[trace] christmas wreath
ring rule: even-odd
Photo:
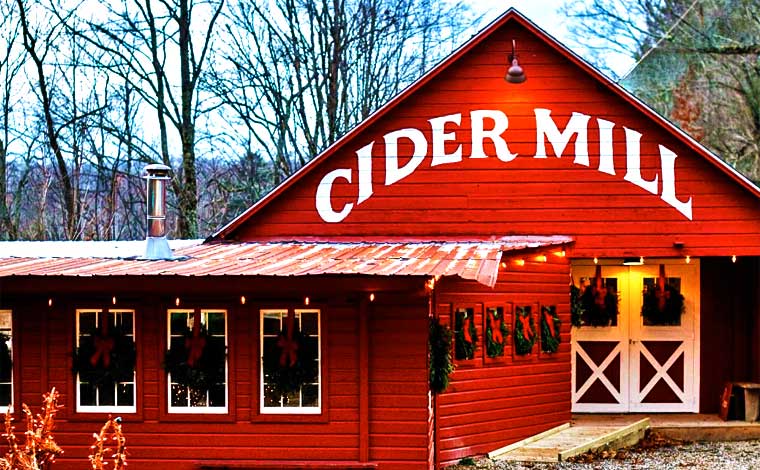
[[[541,347],[543,352],[554,353],[558,350],[560,342],[560,331],[561,321],[557,315],[555,306],[543,306],[541,309]]]
[[[601,265],[597,265],[594,279],[589,285],[584,288],[581,301],[584,318],[584,324],[589,324],[592,326],[609,326],[613,324],[618,314],[618,297],[616,292],[612,289],[607,287],[602,276],[601,269]]]
[[[487,309],[487,321],[485,334],[486,342],[486,352],[488,357],[492,358],[504,356],[504,350],[506,339],[509,334],[509,330],[505,322],[501,309]]]
[[[74,373],[79,375],[80,381],[95,385],[112,384],[118,382],[128,382],[133,380],[136,361],[136,349],[132,336],[120,326],[109,325],[108,314],[101,313],[100,328],[95,327],[90,331],[88,336],[80,336],[79,341],[79,346],[74,352],[73,369]]]
[[[431,318],[429,324],[429,336],[428,340],[429,354],[429,380],[430,388],[433,393],[443,393],[448,387],[450,380],[450,376],[454,369],[454,364],[452,359],[451,348],[453,337],[453,333],[449,327],[441,324],[439,320]]]
[[[534,321],[531,312],[531,306],[516,307],[516,313],[514,333],[513,335],[514,339],[516,355],[525,355],[530,354],[535,343],[536,339],[536,330]]]
[[[455,330],[456,337],[455,348],[455,358],[462,360],[466,360],[473,359],[476,348],[478,338],[474,319],[474,315],[471,309],[460,309],[456,311]]]
[[[661,264],[659,270],[659,275],[654,285],[647,285],[644,290],[641,314],[645,320],[645,324],[652,325],[676,325],[680,324],[680,318],[685,310],[685,300],[678,288],[668,283],[665,273],[665,266]]]
[[[8,344],[10,337],[0,332],[0,381],[10,381],[12,368],[12,354]]]
[[[172,344],[165,356],[164,368],[171,376],[172,382],[186,386],[198,393],[204,394],[214,385],[225,381],[226,346],[223,337],[209,336],[206,326],[201,324],[199,312],[195,312],[192,329],[186,326],[182,334],[184,341]]]
[[[301,333],[293,311],[291,309],[275,342],[265,343],[264,360],[263,364],[265,380],[269,389],[273,392],[276,397],[282,397],[299,391],[304,384],[316,382],[318,373],[314,345],[310,346],[307,342],[317,340]]]
[[[577,327],[582,326],[582,319],[584,314],[583,305],[581,298],[581,289],[574,284],[570,284],[570,295],[571,317],[571,322],[572,326]]]

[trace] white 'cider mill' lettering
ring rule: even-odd
[[[655,195],[692,221],[692,196],[685,201],[678,199],[676,192],[675,162],[677,155],[666,147],[659,145],[660,161],[660,172],[651,180],[645,180],[641,174],[640,143],[642,135],[634,130],[623,127],[626,139],[626,171],[623,179]],[[574,164],[589,167],[588,132],[591,117],[574,111],[563,131],[559,129],[549,109],[537,108],[534,111],[536,123],[536,159],[547,159],[546,142],[550,144],[556,157],[560,159],[574,135]],[[414,173],[428,156],[429,142],[421,130],[414,128],[404,128],[384,134],[385,154],[385,185],[390,186]],[[499,110],[474,110],[470,112],[471,130],[471,153],[468,158],[479,159],[494,156],[499,160],[506,163],[513,161],[519,155],[511,152],[504,136],[509,124],[507,115]],[[461,143],[450,154],[445,151],[445,142],[458,142],[456,130],[461,124],[462,114],[458,113],[429,119],[432,142],[431,168],[461,162],[463,158]],[[332,204],[332,186],[339,178],[352,185],[352,168],[340,168],[327,173],[319,183],[316,193],[316,210],[325,222],[336,223],[345,219],[353,209],[355,203],[347,202],[337,212]],[[373,195],[373,165],[372,152],[375,142],[373,141],[356,151],[358,172],[358,194],[355,205],[362,204]],[[616,175],[613,151],[613,130],[615,123],[597,117],[595,121],[599,132],[599,172]],[[399,165],[399,141],[411,142],[413,148],[412,155],[404,165]],[[484,144],[488,139],[493,145],[496,155],[488,155],[485,151]]]

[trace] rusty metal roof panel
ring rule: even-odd
[[[210,276],[230,275],[261,276],[296,276],[330,274],[352,274],[394,276],[458,276],[488,285],[495,284],[503,252],[571,244],[572,238],[558,236],[542,237],[520,237],[506,237],[489,241],[379,242],[319,242],[217,243],[204,244],[187,242],[178,244],[174,252],[175,258],[168,260],[149,260],[136,257],[133,253],[137,245],[130,243],[114,245],[115,253],[108,252],[105,242],[52,242],[50,247],[44,242],[35,242],[31,250],[29,242],[5,242],[0,243],[0,277],[17,276],[87,276],[148,275]],[[97,243],[97,250],[87,250],[87,243]],[[129,254],[120,258],[120,253]],[[12,246],[17,243],[25,246]]]

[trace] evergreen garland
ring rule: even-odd
[[[199,393],[205,394],[213,385],[225,382],[225,368],[227,352],[223,337],[214,337],[209,335],[206,326],[200,324],[198,338],[202,338],[205,342],[200,358],[191,366],[188,362],[189,351],[187,347],[188,341],[193,339],[193,333],[190,327],[185,326],[182,333],[183,341],[170,347],[165,356],[164,367],[165,371],[170,374],[173,382],[186,386]]]
[[[448,387],[451,375],[454,370],[454,364],[451,351],[453,336],[451,329],[447,325],[442,325],[438,319],[431,318],[429,324],[429,336],[428,340],[429,354],[429,380],[430,388],[433,393],[443,393]]]
[[[656,281],[654,285],[646,286],[643,295],[643,300],[641,314],[647,322],[646,324],[655,325],[679,325],[681,316],[685,310],[685,300],[679,289],[665,281],[664,291],[658,292],[659,291]],[[661,297],[664,297],[664,302],[661,301]]]
[[[12,354],[10,349],[7,343],[10,339],[10,337],[4,333],[0,333],[0,380],[5,381],[11,381],[12,361]]]
[[[517,355],[526,355],[531,353],[536,340],[536,327],[531,312],[531,306],[516,307],[516,312],[515,325],[513,337],[514,337],[515,349]]]
[[[541,346],[543,352],[552,353],[557,352],[561,340],[560,337],[560,333],[561,321],[556,313],[556,306],[544,306],[541,310]]]
[[[92,384],[97,386],[113,384],[117,382],[131,382],[134,378],[136,359],[136,348],[132,337],[127,335],[122,327],[110,325],[106,335],[97,327],[92,328],[88,336],[80,336],[79,341],[79,347],[73,352],[73,372],[79,375],[80,381]],[[98,357],[98,341],[113,342],[107,357]]]
[[[502,313],[495,309],[487,312],[487,321],[485,334],[486,342],[486,352],[488,357],[492,358],[504,356],[504,352],[506,340],[509,334],[509,329],[506,324]],[[497,323],[499,332],[501,337],[501,341],[494,340],[494,334],[492,326],[492,321]]]
[[[267,385],[273,392],[275,396],[280,397],[299,392],[305,384],[318,382],[318,366],[315,355],[317,339],[303,334],[294,320],[293,325],[294,330],[289,340],[286,322],[285,321],[276,341],[265,346],[263,363],[265,380]],[[287,342],[292,342],[292,360],[288,350]],[[310,340],[315,344],[309,345]]]
[[[578,327],[582,326],[582,320],[584,313],[583,304],[581,300],[581,289],[574,284],[570,284],[570,295],[571,317],[571,326]]]
[[[455,333],[456,337],[455,346],[455,355],[457,359],[464,360],[473,359],[475,352],[478,339],[474,318],[474,314],[466,310],[457,310],[455,317]],[[467,330],[465,333],[465,325],[467,325]],[[468,341],[467,335],[471,341]]]

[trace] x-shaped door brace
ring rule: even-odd
[[[642,391],[638,393],[637,402],[640,403],[645,398],[660,379],[664,380],[684,404],[687,398],[685,393],[672,379],[667,372],[671,367],[685,351],[684,342],[675,350],[666,362],[661,366],[659,362],[648,350],[642,342],[638,342],[640,349],[639,362],[644,358],[653,366],[656,372],[643,389],[639,387]]]
[[[587,379],[581,387],[574,391],[573,398],[573,402],[577,403],[580,398],[586,393],[596,380],[599,380],[608,390],[618,403],[622,403],[623,399],[621,391],[617,390],[604,374],[604,371],[621,352],[621,345],[619,342],[600,364],[598,366],[583,349],[578,342],[576,345],[576,356],[582,358],[584,362],[588,365],[592,372],[591,376]]]

